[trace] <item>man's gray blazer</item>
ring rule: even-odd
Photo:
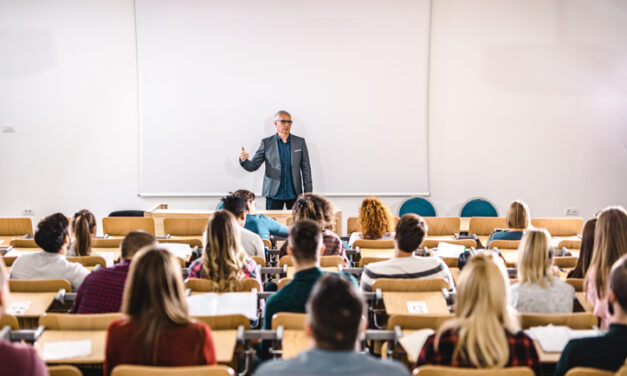
[[[242,167],[248,171],[256,171],[265,161],[265,173],[263,182],[262,193],[263,197],[274,197],[278,193],[281,181],[281,164],[277,141],[276,134],[269,137],[262,139],[261,145],[252,158],[241,163]],[[290,139],[291,147],[291,168],[294,190],[297,196],[305,192],[312,192],[312,179],[310,163],[307,147],[304,138],[296,136],[292,134]]]

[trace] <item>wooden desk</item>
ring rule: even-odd
[[[378,258],[384,258],[389,259],[394,257],[394,249],[381,249],[365,248],[361,249],[360,247],[360,256],[363,258],[367,257]]]
[[[383,297],[386,313],[390,316],[397,314],[410,314],[407,306],[407,302],[412,301],[424,301],[427,306],[428,314],[448,314],[449,312],[445,299],[441,292],[436,291],[434,292],[383,292]]]
[[[232,361],[236,346],[237,342],[237,330],[212,330],[211,332],[214,344],[215,344],[217,361],[220,363],[229,363]]]
[[[592,313],[594,312],[594,307],[588,300],[586,296],[585,292],[576,292],[575,295],[578,300],[583,308],[584,308],[585,312]]]
[[[9,294],[8,304],[4,307],[6,308],[10,307],[13,302],[29,301],[30,303],[29,307],[24,314],[16,316],[22,329],[31,328],[37,328],[39,317],[45,314],[45,313],[54,300],[56,293],[52,292],[34,293],[18,292],[14,292]]]
[[[8,246],[11,240],[21,238],[21,235],[2,235],[4,236],[0,236],[0,245],[7,246]]]
[[[287,277],[285,278],[293,279],[294,273],[294,267],[288,267],[287,272]],[[321,269],[328,272],[332,272],[336,273],[339,271],[337,267],[321,267]]]
[[[459,268],[455,267],[453,267],[449,268],[455,284],[458,282],[461,271]]]
[[[312,345],[310,339],[306,337],[305,332],[301,330],[285,330],[282,343],[282,358],[287,359],[296,356],[302,352],[308,350],[312,348]]]
[[[44,360],[47,364],[103,364],[105,356],[106,330],[96,331],[68,331],[46,330],[35,344],[35,349],[43,360],[44,351],[44,344],[47,343],[65,341],[74,341],[91,340],[91,353],[89,356],[69,358],[56,360]]]

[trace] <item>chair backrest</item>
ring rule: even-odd
[[[31,219],[27,217],[18,217],[14,218],[6,217],[4,218],[0,218],[0,236],[21,235],[33,235],[33,228]]]
[[[229,330],[236,329],[240,326],[244,326],[245,328],[249,328],[250,324],[249,319],[245,315],[239,314],[231,314],[227,315],[205,316],[194,316],[195,319],[208,325],[213,330]]]
[[[490,248],[508,249],[510,250],[514,249],[518,249],[520,242],[520,240],[509,240],[495,239],[497,240],[492,240],[489,245]]]
[[[256,262],[256,264],[260,266],[261,267],[265,267],[266,265],[266,261],[264,257],[260,256],[248,256],[251,258]]]
[[[64,279],[31,280],[25,280],[9,279],[9,288],[11,292],[56,292],[63,288],[67,292],[72,292],[72,288],[70,282]]]
[[[203,246],[202,240],[194,238],[182,239],[171,238],[169,239],[158,239],[158,243],[173,243],[186,244],[193,248],[197,246],[197,247],[202,248]]]
[[[582,278],[568,278],[564,281],[569,284],[574,288],[576,292],[582,292],[583,290],[584,279]]]
[[[499,228],[506,228],[507,225],[506,218],[502,217],[471,217],[469,223],[469,232],[476,235],[481,236],[486,236],[491,234],[494,229]]]
[[[12,330],[18,330],[19,328],[19,322],[17,318],[15,316],[4,313],[0,318],[0,330],[6,326],[10,326]]]
[[[360,247],[358,248],[373,249],[394,249],[394,244],[393,240],[373,240],[361,239],[355,241],[353,245],[354,248]]]
[[[136,230],[141,230],[154,235],[155,233],[155,228],[154,219],[149,217],[106,217],[102,219],[103,229],[103,233],[114,236],[125,236],[130,232]]]
[[[583,225],[583,218],[575,218],[568,217],[564,218],[531,218],[531,225],[535,227],[547,229],[552,236],[573,236],[582,233]]]
[[[277,283],[277,287],[279,290],[289,283],[292,279],[290,278],[281,278]]]
[[[448,283],[443,279],[432,278],[424,279],[395,279],[381,278],[374,281],[372,288],[373,292],[379,289],[382,291],[405,292],[419,292],[440,291],[443,289],[448,289]]]
[[[215,290],[215,283],[210,280],[202,278],[189,278],[185,283],[187,289],[188,287],[191,291],[204,292],[219,292]],[[255,279],[251,278],[247,278],[242,280],[236,292],[249,292],[253,290],[251,289],[256,289],[257,291],[261,291],[259,282]]]
[[[545,326],[550,324],[555,325],[567,326],[572,329],[588,329],[596,325],[597,325],[597,318],[592,313],[578,312],[579,313],[559,314],[531,314],[525,313],[519,314],[522,329],[527,329],[536,326]]]
[[[306,314],[302,313],[295,313],[281,312],[273,315],[272,320],[272,329],[275,330],[280,326],[282,326],[287,330],[304,330],[305,320]]]
[[[19,248],[39,248],[34,239],[12,239],[9,243],[12,247]]]
[[[359,217],[349,217],[347,220],[347,233],[350,234],[354,232],[360,232],[361,230],[360,228]]]
[[[468,248],[477,247],[476,241],[472,239],[432,239],[426,238],[421,245],[421,247],[426,248],[436,248],[439,244],[441,242],[447,243],[451,244],[462,245]]]
[[[461,221],[460,217],[425,217],[424,219],[427,224],[428,228],[428,236],[434,236],[453,235],[460,231],[460,225]]]
[[[573,256],[566,256],[562,257],[554,257],[553,260],[553,264],[556,266],[563,268],[574,268],[576,265],[578,258]]]
[[[262,242],[264,246],[265,247],[269,249],[272,249],[272,242],[268,239],[262,239]]]
[[[389,258],[379,257],[364,257],[359,260],[359,267],[362,268],[367,265],[371,263],[378,262],[382,261],[389,260]]]
[[[331,267],[336,266],[343,263],[342,257],[334,255],[335,256],[320,256],[320,267]],[[293,266],[293,261],[291,256],[287,255],[282,257],[279,261],[279,266],[282,267],[286,265],[289,267]]]
[[[7,267],[11,267],[13,263],[14,263],[17,258],[17,256],[11,256],[9,257],[3,256],[2,259],[4,261],[4,265]]]
[[[196,217],[191,217],[189,218],[165,218],[163,221],[164,233],[176,236],[202,236],[207,226],[208,218]]]
[[[54,366],[48,366],[47,369],[50,376],[82,376],[82,373],[79,368],[69,365],[58,365]]]
[[[595,368],[583,367],[574,367],[569,370],[564,376],[614,376],[616,373],[609,371]]]
[[[434,206],[428,199],[421,197],[413,197],[403,202],[399,210],[399,216],[409,213],[414,213],[424,217],[433,217],[438,216]]]
[[[73,262],[78,263],[86,267],[93,267],[97,265],[99,265],[102,267],[106,267],[106,263],[105,259],[101,256],[98,256],[93,255],[89,256],[83,256],[71,257],[67,257],[67,261],[69,262]]]
[[[506,376],[534,376],[535,374],[531,368],[527,367],[513,367],[488,369],[484,368],[480,369],[472,368],[457,367],[441,366],[426,365],[417,368],[413,371],[413,375],[428,376]]]
[[[195,366],[173,367],[142,366],[132,365],[120,365],[112,369],[111,376],[234,376],[234,371],[229,367],[220,365],[206,366]]]
[[[400,326],[403,329],[411,330],[428,329],[438,330],[443,323],[453,318],[454,314],[429,314],[411,315],[392,315],[388,320],[388,329],[393,330],[396,326]]]
[[[119,238],[115,239],[103,238],[94,238],[96,239],[92,239],[92,248],[119,248],[121,243],[123,239]]]
[[[463,206],[460,212],[460,217],[498,217],[498,211],[495,205],[486,199],[483,198],[469,199]]]
[[[559,241],[557,248],[559,249],[564,248],[576,250],[580,250],[581,246],[581,240],[579,239],[564,239]]]
[[[457,268],[458,266],[458,258],[454,257],[443,257],[441,258],[449,268]]]
[[[286,256],[281,257],[279,261],[279,266],[282,267],[285,265],[289,266],[293,266],[293,261],[291,256],[290,255],[286,255]]]
[[[39,325],[51,330],[82,331],[95,331],[106,330],[110,322],[123,317],[122,313],[87,314],[79,314],[81,315],[62,313],[49,313],[39,318]]]

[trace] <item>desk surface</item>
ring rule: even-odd
[[[43,355],[44,344],[53,342],[91,340],[91,352],[90,356],[70,358],[55,360],[44,360],[46,363],[53,364],[63,363],[80,364],[101,364],[104,362],[105,354],[106,331],[60,331],[46,330],[35,344],[35,349],[43,360]]]
[[[338,272],[338,268],[336,267],[321,267],[321,269],[328,272],[332,272],[336,273]],[[293,279],[294,273],[294,267],[288,267],[287,272],[287,278],[292,279]]]
[[[434,292],[383,292],[383,297],[386,313],[390,316],[396,314],[410,314],[407,306],[407,302],[414,301],[424,301],[427,306],[428,314],[448,314],[449,312],[445,299],[441,292],[436,291]]]
[[[212,330],[211,332],[213,340],[216,350],[216,355],[218,363],[229,363],[232,361],[237,341],[237,330]]]
[[[35,293],[17,292],[13,292],[9,294],[8,303],[5,308],[10,307],[13,302],[18,302],[29,301],[30,305],[24,314],[14,316],[20,318],[37,318],[43,315],[54,300],[56,293],[52,292]]]
[[[283,339],[282,344],[282,358],[285,359],[291,358],[297,355],[303,351],[310,349],[312,345],[310,341],[306,336],[304,331],[300,330],[285,330]]]
[[[368,257],[377,258],[384,258],[389,259],[394,257],[394,253],[395,253],[394,249],[382,249],[364,248],[360,248],[360,254],[362,258]]]

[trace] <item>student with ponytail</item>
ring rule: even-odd
[[[468,261],[459,278],[457,300],[454,312],[455,317],[442,325],[438,332],[428,337],[418,357],[417,366],[429,364],[459,367],[494,368],[517,366],[531,367],[537,375],[542,375],[542,368],[532,340],[520,330],[519,323],[508,305],[508,282],[504,270],[500,268],[490,254],[477,254]]]
[[[86,256],[91,255],[92,238],[96,236],[97,226],[95,216],[88,210],[84,209],[75,213],[71,223],[71,227],[73,236],[73,240],[68,250],[67,257]]]

